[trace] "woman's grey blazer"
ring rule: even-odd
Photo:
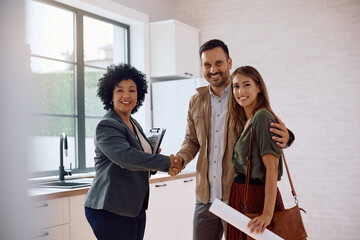
[[[87,194],[85,201],[85,206],[94,209],[102,209],[120,215],[134,217],[138,215],[142,207],[147,208],[149,193],[149,182],[150,170],[157,170],[167,172],[170,167],[170,160],[168,156],[151,154],[144,152],[141,144],[131,131],[114,110],[109,109],[105,116],[101,119],[96,128],[94,139],[95,147],[95,177],[91,187]],[[146,138],[140,125],[132,117],[131,120],[137,127],[140,131],[142,135]]]

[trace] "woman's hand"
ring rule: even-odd
[[[277,191],[277,180],[278,172],[279,158],[271,154],[266,154],[262,156],[263,163],[266,169],[265,188],[265,194],[264,205],[263,210],[261,215],[254,218],[249,221],[248,225],[249,229],[251,226],[250,232],[263,233],[266,227],[270,224],[272,219],[275,206]]]
[[[251,228],[250,232],[253,233],[256,229],[256,233],[263,233],[265,229],[271,222],[273,216],[268,214],[263,214],[259,216],[252,219],[251,220],[248,224],[248,228],[252,227]]]

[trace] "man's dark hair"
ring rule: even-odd
[[[206,42],[200,47],[199,51],[200,59],[202,54],[202,53],[207,50],[213,49],[217,47],[221,47],[225,53],[226,54],[226,58],[229,59],[229,51],[227,45],[222,41],[218,39],[213,39]]]

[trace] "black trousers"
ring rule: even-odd
[[[144,236],[145,227],[146,221],[146,215],[145,210],[146,209],[142,208],[138,216],[134,217],[128,217],[119,215],[103,210],[99,210],[85,207],[85,214],[87,219],[89,223],[92,228],[95,235],[98,240],[142,240]]]

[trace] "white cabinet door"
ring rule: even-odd
[[[85,194],[81,195],[75,196],[70,197],[70,232],[71,240],[96,240],[96,238],[85,216],[84,205],[85,198]]]
[[[170,79],[191,78],[195,78],[199,77],[200,67],[198,51],[199,43],[199,30],[175,20],[167,20],[163,21],[150,23],[150,48],[151,70],[151,77],[159,79]]]
[[[70,240],[69,225],[69,197],[53,199],[50,200],[32,202],[31,217],[35,220],[31,222],[33,230],[32,235],[34,239],[45,240]]]
[[[190,178],[186,178],[179,181],[179,189],[182,190],[178,193],[178,197],[181,201],[181,205],[179,209],[178,220],[179,218],[178,233],[178,240],[191,239],[193,238],[193,219],[196,199],[195,194],[195,176]]]
[[[144,240],[177,240],[192,239],[192,229],[193,215],[195,203],[195,178],[181,179],[150,184],[150,195],[149,206],[147,212],[147,220]]]
[[[55,226],[64,224],[69,223],[69,198],[65,197],[67,198],[62,198],[43,201],[33,202],[31,211],[33,219],[36,219],[36,221],[32,221],[32,226],[34,230],[37,230]]]
[[[200,76],[199,71],[200,73],[200,58],[198,53],[199,49],[199,33],[191,28],[178,23],[175,30],[175,61],[176,73],[181,76],[188,78],[196,78]]]
[[[172,181],[150,184],[150,195],[149,204],[147,212],[147,218],[144,239],[149,240],[167,240],[176,239],[177,231],[177,217],[177,209],[176,190]]]
[[[69,224],[65,224],[63,225],[47,228],[42,230],[38,230],[34,232],[32,238],[38,240],[70,240],[69,228]]]

